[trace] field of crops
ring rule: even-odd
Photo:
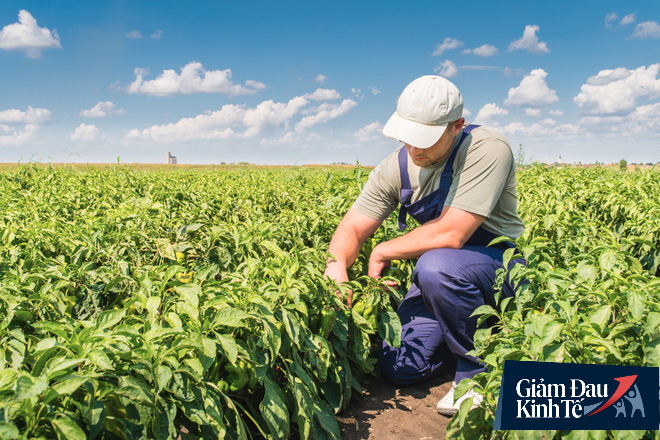
[[[0,439],[29,438],[86,439],[341,438],[335,416],[360,389],[362,378],[375,372],[375,350],[383,338],[396,345],[401,330],[395,312],[401,293],[382,291],[361,274],[371,241],[363,249],[350,287],[362,296],[357,309],[348,309],[322,275],[330,237],[367,178],[364,169],[239,169],[220,171],[136,171],[126,168],[71,170],[37,166],[23,166],[0,173],[0,428]],[[478,331],[475,350],[491,368],[463,387],[477,385],[485,396],[484,406],[472,411],[462,408],[447,429],[448,438],[490,438],[504,359],[659,366],[660,357],[660,171],[622,173],[617,170],[532,168],[519,173],[520,214],[528,227],[517,247],[530,264],[514,268],[511,277],[530,280],[500,311],[482,308],[483,317],[498,315],[498,328]],[[545,438],[660,438],[656,432],[544,432]],[[398,235],[394,216],[374,235],[377,242]],[[414,265],[406,263],[400,280],[405,291]],[[525,433],[511,431],[494,437],[525,438]]]

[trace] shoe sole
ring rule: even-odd
[[[438,413],[444,416],[446,416],[450,417],[457,413],[459,411],[452,409],[437,409]]]

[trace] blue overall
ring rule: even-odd
[[[503,252],[513,244],[507,243],[486,247],[497,236],[480,226],[461,249],[434,249],[423,254],[418,260],[409,291],[397,311],[402,325],[402,339],[400,348],[395,349],[384,342],[379,358],[380,368],[385,379],[397,385],[412,384],[455,369],[455,381],[470,378],[486,369],[477,358],[465,354],[473,348],[473,338],[477,325],[477,317],[469,318],[473,311],[480,306],[486,304],[496,307],[494,296],[495,273],[502,265]],[[401,205],[399,213],[399,228],[404,231],[406,224],[406,215],[410,214],[421,225],[440,216],[452,182],[454,160],[465,139],[476,126],[470,125],[465,128],[458,143],[451,152],[441,176],[439,187],[436,191],[411,204],[412,191],[407,169],[408,154],[406,148],[402,148],[399,155],[399,165],[401,177]],[[513,288],[505,282],[501,298],[513,295]]]

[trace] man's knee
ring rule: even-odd
[[[389,383],[396,386],[404,386],[419,382],[425,378],[426,374],[417,366],[411,365],[412,359],[401,356],[400,350],[395,349],[384,343],[379,355],[379,367],[384,380]]]
[[[413,277],[418,281],[420,285],[435,284],[439,281],[454,276],[457,268],[453,264],[455,260],[454,249],[436,249],[424,253],[419,259],[416,265]]]

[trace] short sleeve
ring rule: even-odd
[[[485,217],[489,217],[498,202],[505,187],[515,169],[513,156],[509,144],[504,139],[497,136],[486,136],[474,140],[459,158],[453,181],[445,205],[464,210]]]
[[[399,202],[400,182],[400,178],[398,166],[398,148],[397,151],[386,158],[369,174],[369,178],[353,206],[357,211],[375,220],[384,221],[396,208]]]

